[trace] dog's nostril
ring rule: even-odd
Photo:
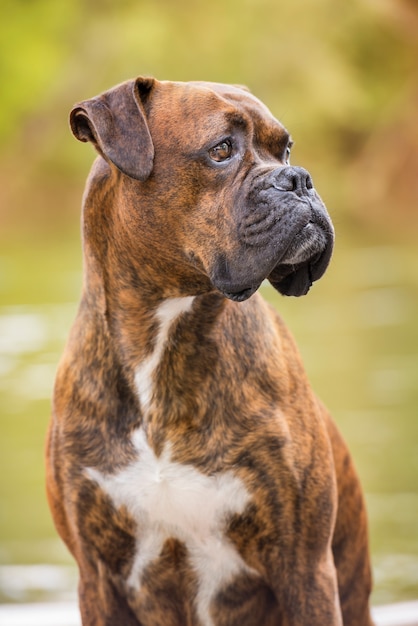
[[[298,175],[291,167],[285,168],[279,171],[275,178],[274,184],[276,188],[285,191],[297,191],[299,184]]]
[[[313,189],[313,182],[308,172],[302,168],[298,167],[292,167],[285,167],[276,173],[274,185],[277,189],[284,191],[289,191],[303,193],[312,189]]]
[[[297,191],[299,187],[299,179],[297,175],[295,174],[293,174],[289,179],[291,186],[290,190],[293,191]]]

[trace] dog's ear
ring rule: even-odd
[[[135,80],[125,82],[98,96],[75,105],[70,114],[70,126],[76,138],[84,142],[90,141],[101,155],[112,162],[120,171],[134,179],[145,181],[151,173],[153,167],[154,147],[148,126],[144,109],[144,104],[154,86],[154,79],[141,77]]]

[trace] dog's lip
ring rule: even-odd
[[[327,243],[326,238],[326,234],[320,227],[320,225],[311,220],[294,236],[281,260],[281,264],[296,265],[311,259],[311,262],[315,263],[311,257],[319,257],[322,252],[325,248]]]
[[[277,264],[277,265],[267,278],[274,288],[284,295],[293,296],[299,296],[306,295],[313,283],[323,275],[329,263],[333,249],[333,236],[331,232],[326,233],[326,240],[325,245],[320,247],[316,253],[309,258],[294,265],[286,260]]]

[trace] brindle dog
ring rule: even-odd
[[[70,124],[77,139],[92,142],[99,154],[91,172],[84,197],[84,283],[80,307],[58,371],[47,448],[47,480],[50,505],[57,529],[78,563],[80,609],[85,626],[371,626],[368,601],[371,586],[366,515],[361,488],[348,451],[332,420],[311,390],[295,345],[279,316],[255,293],[265,278],[282,294],[302,296],[324,272],[331,257],[334,228],[306,170],[289,165],[290,135],[262,103],[243,87],[199,82],[177,83],[139,77],[73,108]]]

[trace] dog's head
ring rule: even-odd
[[[251,296],[266,277],[280,293],[296,296],[306,294],[313,282],[322,276],[330,260],[334,237],[332,223],[307,171],[288,164],[292,142],[286,129],[275,119],[267,108],[244,87],[203,82],[177,83],[140,78],[122,84],[99,96],[74,106],[70,120],[74,135],[82,141],[91,141],[101,155],[118,174],[119,192],[129,198],[129,206],[138,198],[134,219],[138,222],[137,233],[145,233],[138,245],[164,246],[164,259],[185,265],[196,274],[196,292],[215,288],[232,300],[241,301]],[[141,203],[147,209],[141,214]]]

